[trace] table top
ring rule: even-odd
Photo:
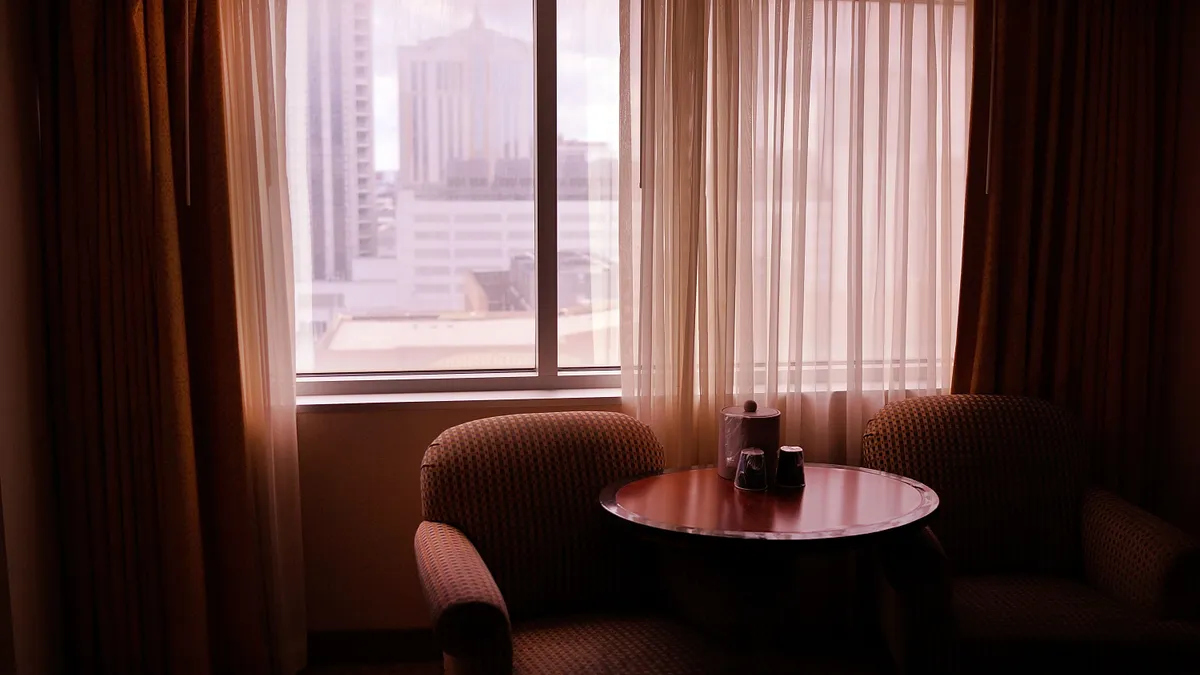
[[[748,492],[736,489],[730,480],[722,479],[713,467],[698,467],[620,481],[607,487],[601,495],[601,504],[608,512],[628,521],[653,528],[711,537],[776,540],[825,540],[869,536],[915,525],[932,515],[940,503],[937,494],[924,484],[902,476],[858,467],[810,463],[805,468],[806,487],[796,491]]]

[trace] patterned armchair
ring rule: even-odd
[[[886,405],[868,425],[863,440],[863,465],[912,477],[933,487],[942,499],[938,517],[931,528],[885,552],[880,617],[894,655],[911,670],[947,670],[955,672],[1081,672],[1196,672],[1200,667],[1200,544],[1183,532],[1107,492],[1087,485],[1087,454],[1080,431],[1063,411],[1038,400],[1001,396],[955,395],[904,400]]]
[[[664,452],[649,428],[624,414],[596,412],[566,412],[504,416],[467,423],[444,431],[427,450],[421,468],[423,519],[415,537],[415,550],[422,583],[448,673],[691,673],[719,671],[719,655],[689,631],[654,612],[645,599],[652,596],[652,564],[636,543],[602,512],[597,499],[603,486],[623,477],[662,471]]]

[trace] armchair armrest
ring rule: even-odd
[[[445,653],[453,658],[456,672],[479,673],[509,673],[512,667],[511,623],[505,602],[490,572],[472,544],[460,530],[447,524],[424,521],[418,527],[414,541],[418,571],[426,599],[429,606],[435,635]]]
[[[884,543],[878,551],[880,584],[878,598],[880,627],[899,672],[947,672],[949,654],[946,648],[952,623],[952,579],[949,561],[937,537],[927,526],[901,535]]]
[[[1179,529],[1107,491],[1091,488],[1085,497],[1083,512],[1083,547],[1085,576],[1090,583],[1109,596],[1143,610],[1161,619],[1200,620],[1200,543]]]

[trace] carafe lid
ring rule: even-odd
[[[724,408],[721,412],[728,417],[755,418],[766,418],[779,416],[780,412],[778,409],[766,407],[759,407],[753,399],[745,401],[741,406],[732,406]]]

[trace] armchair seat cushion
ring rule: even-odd
[[[560,675],[566,673],[611,673],[687,675],[736,672],[712,643],[682,624],[667,618],[644,615],[575,615],[518,623],[513,630],[513,649],[514,671],[517,675]]]
[[[1079,581],[1061,578],[996,576],[992,577],[962,577],[955,579],[953,605],[958,631],[966,638],[984,638],[1007,642],[1072,641],[1106,642],[1122,640],[1135,632],[1137,619],[1119,604]]]
[[[1186,654],[1195,654],[1191,631],[1183,625],[1159,621],[1132,611],[1080,581],[1063,578],[1007,576],[959,577],[954,580],[953,608],[956,634],[956,665],[977,672],[1013,672],[1013,668],[1033,668],[1039,672],[1065,667],[1076,673],[1083,665],[1108,673],[1130,668],[1130,672],[1169,672],[1172,661]],[[1163,657],[1163,662],[1151,664],[1145,660],[1154,656]]]

